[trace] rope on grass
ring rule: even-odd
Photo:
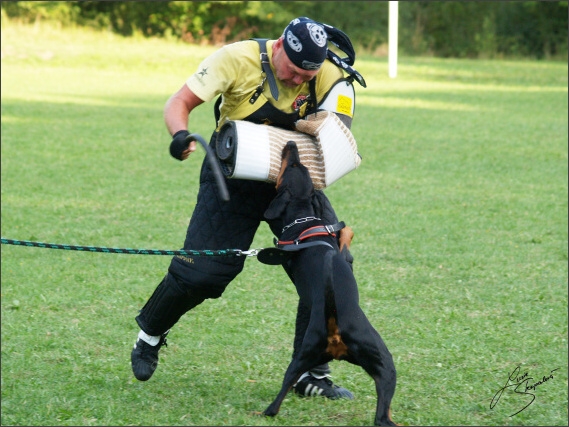
[[[258,250],[243,251],[239,249],[209,250],[172,250],[150,249],[117,248],[73,245],[49,243],[11,239],[1,237],[1,244],[14,245],[28,247],[36,247],[50,249],[57,249],[73,251],[95,252],[104,253],[139,255],[168,255],[172,256],[176,255],[191,256],[256,256]]]

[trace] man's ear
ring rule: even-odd
[[[264,215],[266,219],[271,220],[279,218],[285,210],[291,199],[289,191],[280,191],[274,198],[265,212]]]

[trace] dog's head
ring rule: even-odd
[[[315,206],[313,206],[312,202],[314,194],[314,187],[308,170],[300,161],[298,149],[294,141],[289,141],[283,149],[281,167],[276,184],[277,194],[265,212],[265,218],[270,220],[278,218],[284,215],[286,217],[285,211],[289,205],[293,203],[295,208],[293,213],[296,217],[303,216],[314,215]]]

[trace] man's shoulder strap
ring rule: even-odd
[[[330,25],[322,23],[319,23],[324,27],[329,41],[343,52],[347,54],[347,57],[342,58],[338,55],[329,49],[328,48],[327,56],[330,61],[345,71],[362,86],[366,88],[366,82],[359,72],[352,67],[355,61],[355,51],[349,38],[346,34]]]
[[[256,38],[257,39],[252,39],[258,42],[260,50],[260,56],[261,66],[262,70],[266,77],[268,81],[272,97],[276,100],[278,100],[278,89],[276,83],[275,78],[270,67],[270,60],[267,53],[266,45],[267,39]]]

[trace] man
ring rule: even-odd
[[[227,45],[205,59],[177,93],[172,95],[165,105],[164,116],[167,129],[173,137],[170,148],[171,155],[180,160],[186,160],[196,149],[196,142],[187,143],[189,117],[194,108],[221,95],[216,104],[217,128],[212,137],[213,148],[219,128],[228,120],[242,120],[293,130],[296,121],[320,107],[318,101],[323,101],[334,85],[341,81],[351,83],[351,79],[345,79],[341,67],[360,80],[361,76],[327,48],[328,40],[348,51],[347,63],[353,63],[355,56],[349,39],[339,30],[304,17],[292,20],[278,40],[248,40]],[[135,319],[141,329],[131,355],[133,373],[138,380],[145,381],[151,377],[158,365],[158,350],[166,343],[165,336],[182,315],[207,299],[220,297],[228,284],[242,271],[245,257],[192,257],[176,256],[172,260],[166,275]],[[276,193],[274,184],[261,181],[234,179],[225,180],[231,197],[227,202],[220,199],[214,177],[208,162],[202,164],[198,200],[189,224],[183,249],[188,250],[239,248],[245,250],[249,248],[266,209]],[[294,388],[297,393],[303,395],[322,395],[329,398],[354,398],[349,391],[332,383],[329,368],[326,364],[314,368],[302,376]],[[308,323],[308,309],[299,304],[294,349],[301,342]],[[320,217],[334,224],[339,221],[326,196],[320,191],[323,208]],[[270,229],[278,236],[284,224],[269,222]],[[351,124],[351,113],[344,110],[341,118]],[[336,64],[325,59],[334,58]]]

